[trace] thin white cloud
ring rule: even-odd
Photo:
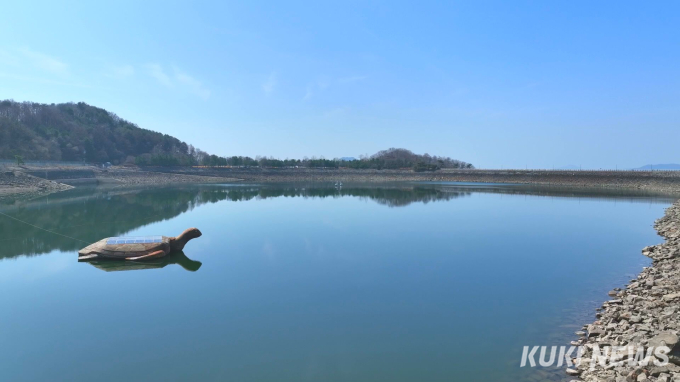
[[[274,91],[276,87],[277,83],[277,79],[276,75],[273,71],[266,81],[262,84],[262,88],[264,92],[267,96],[271,95]]]
[[[522,87],[522,89],[534,88],[540,86],[541,84],[541,82],[531,82]]]
[[[183,72],[179,69],[173,65],[174,77],[177,81],[185,86],[194,94],[206,100],[210,97],[210,91],[206,88],[205,88],[201,82],[189,75]]]
[[[33,67],[58,75],[64,75],[68,74],[68,65],[56,58],[43,53],[32,50],[28,48],[21,48],[19,51],[28,61]]]
[[[337,81],[340,83],[352,83],[364,80],[368,78],[368,76],[351,76],[347,77],[339,78]]]
[[[133,66],[131,65],[123,65],[121,66],[115,66],[111,67],[109,73],[110,71],[109,76],[112,77],[119,79],[123,79],[128,78],[134,75],[135,74],[135,70]]]
[[[313,97],[318,93],[320,93],[324,90],[330,88],[334,83],[337,87],[338,84],[348,84],[357,82],[362,81],[368,78],[368,76],[359,75],[355,76],[351,76],[338,78],[330,81],[327,79],[319,80],[307,86],[305,94],[303,98],[305,101],[309,100]]]
[[[148,63],[146,67],[150,75],[154,78],[161,84],[168,87],[173,87],[173,84],[169,76],[165,72],[162,66],[158,64],[152,63]]]
[[[313,97],[319,92],[329,87],[330,85],[329,81],[323,80],[319,80],[314,83],[310,84],[307,86],[305,95],[302,99],[306,101],[309,100]]]
[[[172,72],[171,74],[167,73],[161,64],[150,63],[145,66],[148,71],[149,75],[155,79],[161,84],[169,88],[183,89],[205,100],[209,98],[211,94],[210,90],[205,87],[200,81],[180,69],[176,66],[171,66]]]

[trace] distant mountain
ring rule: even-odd
[[[351,161],[358,160],[354,157],[342,157],[341,156],[340,161]]]
[[[634,170],[648,170],[646,171],[653,170],[680,170],[680,164],[650,164],[637,168],[632,169]]]

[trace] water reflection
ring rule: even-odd
[[[201,262],[189,259],[182,250],[177,252],[173,252],[164,257],[145,261],[133,261],[109,259],[90,260],[88,263],[99,269],[107,272],[126,271],[136,270],[159,269],[171,264],[176,264],[188,271],[193,272],[197,271],[202,266]]]
[[[451,183],[432,184],[352,185],[339,188],[332,183],[312,183],[308,184],[224,185],[184,186],[169,188],[141,189],[120,189],[80,188],[1,208],[2,212],[33,225],[79,239],[83,242],[56,235],[25,224],[0,216],[0,259],[10,258],[23,255],[39,255],[56,250],[65,251],[76,251],[85,245],[105,237],[120,236],[139,227],[160,221],[171,219],[200,205],[228,201],[237,202],[250,200],[286,197],[325,198],[357,197],[390,207],[401,207],[416,203],[426,203],[452,200],[478,193],[516,194],[555,197],[583,197],[637,201],[648,203],[670,203],[675,199],[664,195],[640,192],[605,189],[598,190],[566,189],[520,185],[469,184]]]

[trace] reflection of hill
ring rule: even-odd
[[[517,185],[469,184],[437,184],[383,185],[379,187],[372,185],[354,185],[337,188],[332,184],[311,184],[219,186],[214,185],[135,190],[127,189],[76,189],[27,202],[21,205],[2,209],[4,213],[43,228],[83,240],[89,243],[106,237],[123,235],[132,230],[155,222],[173,218],[199,205],[227,200],[238,201],[284,197],[323,198],[336,198],[350,196],[368,199],[390,207],[406,206],[412,203],[425,203],[450,200],[470,195],[474,192],[553,197],[571,197],[622,200],[629,202],[660,203],[672,203],[676,198],[636,191],[571,189]],[[75,251],[83,247],[85,243],[52,234],[0,216],[0,259],[26,255],[44,254],[54,250]],[[171,236],[175,232],[159,232]]]
[[[319,198],[352,196],[372,200],[380,204],[392,207],[406,206],[412,203],[417,202],[427,203],[432,201],[441,200],[449,200],[470,194],[471,190],[463,190],[459,192],[443,192],[438,188],[432,187],[408,185],[406,186],[388,186],[376,187],[375,185],[362,187],[358,186],[336,188],[332,186],[322,187],[313,185],[311,186],[290,186],[287,188],[276,188],[268,185],[258,189],[258,198],[287,197]]]
[[[227,198],[225,194],[220,188],[181,188],[179,189],[165,189],[145,190],[134,192],[99,192],[90,190],[85,195],[81,189],[74,193],[66,192],[56,197],[46,197],[29,204],[3,211],[4,213],[37,226],[89,242],[93,242],[105,237],[121,235],[141,226],[171,218],[204,203],[213,203]],[[0,217],[0,258],[47,253],[56,249],[63,251],[75,251],[86,245],[81,242],[52,234],[27,225],[16,222],[5,217]]]
[[[242,201],[257,198],[297,197],[314,198],[356,196],[370,199],[387,206],[404,206],[414,202],[428,202],[441,199],[448,200],[470,192],[445,193],[433,188],[410,187],[350,188],[339,190],[333,187],[315,186],[250,186],[225,187],[219,186],[190,186],[174,188],[134,190],[116,189],[103,190],[93,189],[78,189],[31,201],[22,205],[2,210],[6,214],[39,227],[80,239],[88,243],[107,237],[122,235],[139,227],[175,217],[201,204],[218,202],[223,200]],[[47,253],[54,250],[75,251],[83,247],[86,243],[63,237],[0,216],[0,259],[24,255],[33,255]]]

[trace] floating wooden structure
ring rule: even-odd
[[[123,260],[147,260],[166,256],[173,251],[181,251],[189,240],[199,237],[202,235],[197,228],[189,228],[177,237],[156,236],[136,237],[114,237],[103,239],[80,250],[78,260],[81,261],[106,258]]]

